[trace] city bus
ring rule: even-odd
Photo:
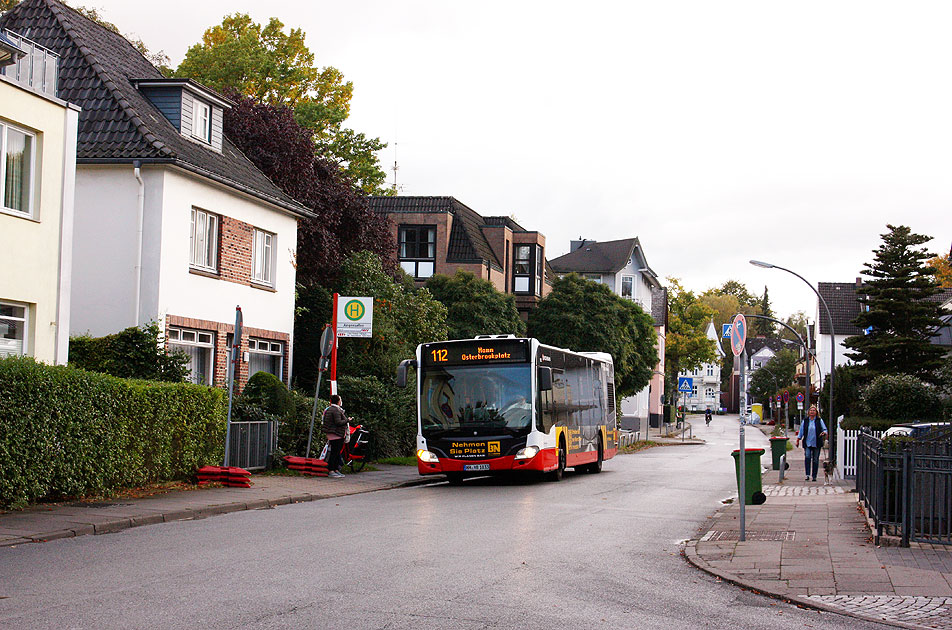
[[[618,434],[612,357],[608,354],[577,352],[545,345],[534,339],[503,335],[421,344],[416,351],[416,359],[403,361],[397,369],[397,386],[406,387],[408,367],[417,368],[417,462],[420,475],[444,474],[452,484],[461,482],[465,477],[514,472],[533,472],[558,482],[566,468],[595,473],[601,472],[603,462],[617,453]]]

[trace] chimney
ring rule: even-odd
[[[859,289],[862,285],[862,278],[860,277],[856,277],[855,284],[856,288]]]

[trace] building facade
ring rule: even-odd
[[[514,296],[518,310],[524,318],[552,288],[547,275],[545,236],[538,232],[525,229],[510,217],[481,215],[453,197],[403,196],[378,196],[369,198],[371,207],[375,212],[388,215],[393,224],[392,237],[400,266],[420,285],[435,274],[452,275],[461,269],[492,283],[497,290]]]
[[[718,410],[721,398],[721,370],[722,360],[725,354],[720,342],[720,336],[713,323],[709,322],[706,331],[706,336],[714,342],[718,358],[715,362],[701,364],[698,368],[681,372],[678,376],[680,381],[681,377],[688,377],[692,379],[692,392],[680,394],[680,403],[689,411]]]
[[[60,97],[83,108],[78,119],[70,332],[101,336],[154,321],[163,329],[168,346],[189,355],[192,382],[223,386],[228,363],[227,350],[234,327],[236,305],[242,308],[244,322],[239,383],[258,370],[269,371],[289,383],[293,329],[297,221],[310,213],[274,185],[223,134],[223,116],[230,102],[192,80],[166,78],[126,40],[56,0],[25,0],[0,17],[0,25],[24,33],[59,56],[61,63],[57,81]]]
[[[70,314],[71,254],[78,108],[57,97],[55,79],[59,62],[56,55],[14,32],[0,30],[0,161],[0,235],[3,245],[0,255],[4,272],[0,274],[0,357],[25,354],[45,363],[66,364],[68,357]]]

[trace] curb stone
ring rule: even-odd
[[[29,543],[40,543],[92,534],[97,535],[115,533],[136,527],[164,523],[188,520],[198,520],[214,516],[279,506],[395,489],[433,484],[443,481],[442,477],[414,479],[378,488],[371,488],[348,492],[328,493],[306,493],[279,497],[271,499],[258,499],[247,502],[237,502],[214,505],[191,509],[177,509],[160,513],[127,517],[95,524],[79,524],[75,527],[15,538],[7,538],[0,540],[0,547],[13,547]]]

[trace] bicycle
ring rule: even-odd
[[[350,428],[350,440],[344,443],[341,453],[341,467],[350,466],[351,471],[355,473],[360,472],[365,466],[367,459],[369,447],[370,431],[362,425],[355,425]]]

